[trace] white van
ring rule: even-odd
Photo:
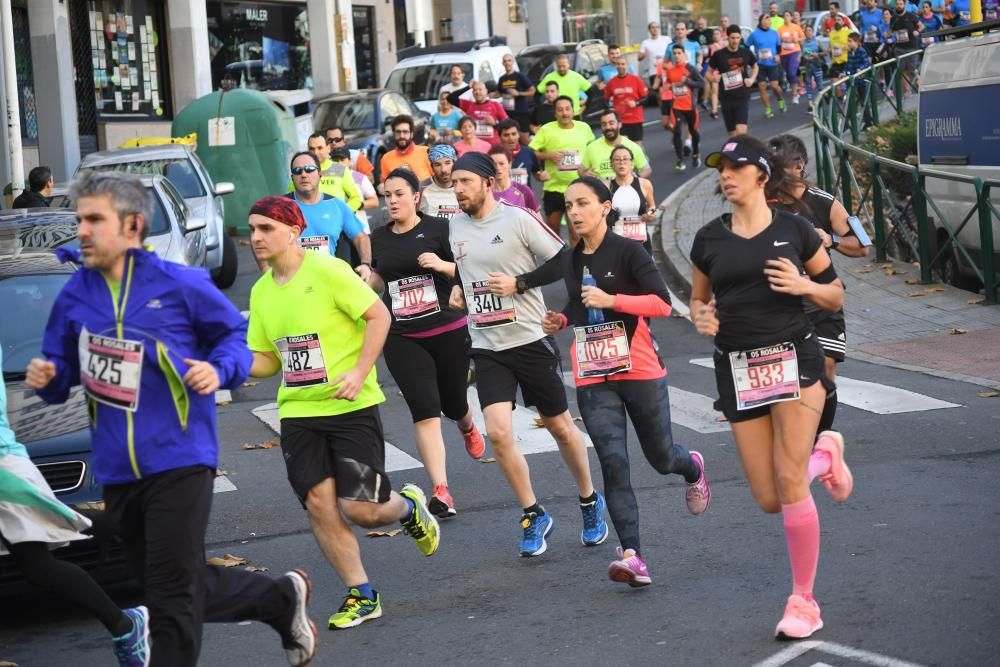
[[[450,82],[450,72],[453,65],[460,65],[465,72],[465,82],[476,80],[495,84],[504,73],[502,58],[507,54],[514,55],[503,38],[494,37],[487,40],[449,43],[431,47],[412,47],[400,50],[399,55],[401,59],[389,74],[384,87],[401,93],[422,110],[430,114],[436,114],[441,87]]]
[[[1000,33],[988,34],[929,45],[925,51],[921,70],[918,116],[918,155],[921,168],[1000,181],[1000,85]],[[944,217],[953,231],[960,226],[975,205],[975,188],[971,185],[927,176],[926,189],[940,213],[928,204],[928,215],[934,220],[937,249],[948,239],[948,232],[941,226],[940,217]],[[975,272],[962,253],[953,248],[934,264],[942,280],[961,288],[974,289],[978,286]],[[981,268],[982,250],[978,214],[974,213],[958,234],[958,239]],[[993,215],[992,226],[995,265],[1000,272],[1000,221]],[[992,205],[1000,211],[1000,186],[991,190]]]

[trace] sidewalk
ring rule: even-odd
[[[833,252],[834,265],[846,288],[844,308],[847,323],[848,357],[1000,390],[1000,306],[976,305],[983,297],[944,284],[922,285],[908,283],[919,279],[919,270],[914,266],[899,262],[876,263],[873,258],[850,258]],[[691,270],[689,252],[696,232],[705,224],[730,208],[721,195],[716,194],[717,172],[707,169],[677,190],[661,204],[661,241],[668,268],[689,287]],[[793,132],[804,140],[812,155],[812,129],[808,127]]]

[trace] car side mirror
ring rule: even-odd
[[[205,218],[201,217],[188,217],[184,223],[184,233],[186,234],[207,228],[207,222]]]
[[[235,185],[231,182],[220,182],[215,184],[215,188],[214,191],[216,195],[223,195],[231,193],[235,191]]]

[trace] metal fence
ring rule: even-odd
[[[863,131],[901,113],[911,94],[920,94],[916,78],[909,80],[903,75],[907,65],[918,64],[923,52],[918,50],[877,64],[849,77],[839,79],[818,94],[814,108],[813,120],[817,177],[823,187],[840,198],[847,209],[862,219],[873,233],[877,260],[884,262],[891,252],[903,259],[914,259],[919,263],[921,283],[934,283],[934,275],[948,282],[957,282],[958,260],[973,269],[984,290],[986,304],[997,304],[1000,281],[995,264],[993,223],[1000,220],[1000,213],[991,198],[991,192],[1000,192],[1000,181],[982,179],[894,160],[859,146]],[[928,190],[928,182],[939,184],[945,181],[967,189],[968,199],[975,201],[961,219],[948,219]],[[969,224],[979,227],[979,248],[969,248],[958,239]]]

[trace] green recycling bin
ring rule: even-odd
[[[172,136],[183,136],[195,131],[197,135],[197,153],[215,182],[232,181],[236,190],[225,196],[225,227],[248,231],[247,217],[251,204],[264,195],[286,193],[289,176],[288,164],[297,142],[294,116],[290,110],[264,93],[243,89],[219,90],[195,100],[179,112],[172,124]]]

